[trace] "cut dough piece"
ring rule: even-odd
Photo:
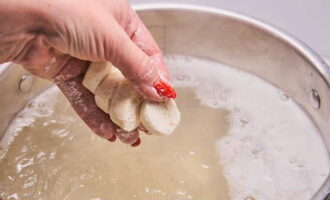
[[[91,63],[85,75],[82,84],[94,94],[97,87],[101,82],[108,74],[110,69],[111,63],[103,62],[95,62]]]
[[[110,104],[110,102],[115,93],[116,90],[119,83],[120,82],[121,82],[125,79],[124,77],[118,69],[113,66],[111,66],[108,74],[103,80],[97,87],[95,91],[95,96],[94,96],[96,104],[100,109],[107,113],[109,112]]]
[[[124,131],[130,132],[133,131],[137,132],[136,129],[142,123],[147,130],[151,133],[161,135],[169,135],[175,130],[179,123],[181,117],[175,102],[173,99],[165,102],[153,102],[145,100],[142,104],[143,98],[129,81],[125,79],[121,72],[110,63],[104,62],[94,62],[89,67],[86,73],[82,84],[94,94],[95,101],[98,107],[110,115],[111,120],[116,124]],[[122,140],[127,137],[124,133]]]
[[[142,123],[151,133],[161,135],[168,135],[172,133],[176,128],[178,125],[180,121],[181,116],[176,104],[174,100],[172,99],[169,100],[165,102],[154,102],[148,101],[146,100],[142,103],[140,113],[140,119]]]
[[[111,120],[124,130],[129,132],[132,131],[138,127],[140,123],[139,110],[140,112],[140,106],[143,98],[134,87],[128,80],[124,80],[119,84],[117,89],[110,103],[109,113]]]

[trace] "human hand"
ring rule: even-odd
[[[101,0],[89,1],[69,0],[50,1],[32,0],[28,1],[16,0],[8,1],[0,0],[0,62],[12,61],[21,64],[32,73],[40,77],[54,80],[80,116],[95,133],[109,140],[115,140],[115,134],[128,143],[135,145],[139,142],[137,130],[131,133],[132,137],[120,137],[126,134],[121,131],[117,132],[117,128],[110,120],[108,116],[95,105],[93,94],[83,87],[81,82],[90,61],[110,61],[121,70],[125,77],[133,83],[143,96],[149,99],[159,101],[163,100],[163,96],[156,90],[157,86],[167,86],[168,74],[160,50],[145,27],[126,1],[122,0]]]

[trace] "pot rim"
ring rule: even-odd
[[[149,4],[144,4],[134,5],[133,7],[137,12],[144,11],[175,10],[200,12],[201,13],[219,15],[228,17],[239,20],[249,25],[260,29],[265,31],[271,35],[284,42],[288,44],[292,47],[298,52],[308,61],[313,65],[314,65],[317,71],[322,78],[327,84],[330,89],[330,67],[324,59],[310,47],[301,40],[296,37],[288,32],[280,28],[270,24],[258,19],[248,16],[232,11],[205,6],[199,5],[180,4],[172,3],[153,3]]]

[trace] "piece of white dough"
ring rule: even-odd
[[[129,132],[135,130],[139,125],[141,121],[145,128],[152,133],[162,135],[169,135],[175,130],[179,123],[181,117],[175,102],[172,98],[166,102],[153,102],[146,100],[142,103],[143,98],[129,81],[125,79],[121,72],[110,63],[104,62],[94,62],[89,67],[86,73],[83,81],[83,85],[95,94],[95,101],[98,107],[110,115],[111,120],[124,130]]]
[[[95,91],[95,96],[94,96],[96,104],[100,109],[107,113],[109,112],[110,104],[110,102],[116,91],[118,84],[124,80],[126,79],[124,77],[118,69],[113,66],[111,66],[108,74],[103,80],[97,87]]]
[[[101,82],[108,74],[110,69],[111,63],[103,62],[94,62],[92,63],[91,63],[84,77],[82,84],[94,94],[97,87]]]
[[[140,106],[143,99],[142,97],[134,87],[128,80],[126,80],[119,83],[118,87],[110,103],[109,114],[112,121],[126,131],[132,131],[138,127],[140,123],[140,115],[139,117]]]
[[[107,113],[109,112],[110,101],[114,94],[117,88],[118,84],[118,82],[113,80],[110,76],[107,76],[96,89],[94,99],[95,97],[95,102],[98,107],[102,110]]]
[[[140,119],[143,125],[153,134],[164,135],[168,135],[172,133],[177,127],[180,121],[181,117],[180,113],[174,100],[172,99],[169,100],[165,102],[153,102],[146,100],[142,103],[140,111]]]

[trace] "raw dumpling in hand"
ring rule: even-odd
[[[95,62],[91,63],[86,73],[85,74],[82,84],[94,94],[97,87],[108,74],[109,74],[110,70],[111,63],[103,62]]]
[[[110,112],[109,111],[110,105],[111,100],[115,93],[120,82],[124,81],[125,79],[124,77],[118,69],[113,66],[110,66],[110,69],[108,74],[103,80],[97,87],[95,91],[95,99],[96,105],[106,113]]]
[[[123,76],[121,72],[110,63],[102,62],[96,62],[91,64],[87,71],[83,81],[83,85],[95,94],[95,101],[98,107],[110,115],[111,120],[123,130],[129,132],[136,130],[141,123],[151,134],[164,135],[170,135],[176,128],[180,121],[180,113],[173,98],[163,102],[154,102],[144,99],[130,82]]]
[[[135,129],[139,126],[140,122],[140,115],[139,117],[140,108],[143,98],[134,87],[128,80],[124,80],[119,84],[117,89],[110,103],[109,113],[111,120],[119,126],[124,130],[129,132]]]
[[[153,134],[164,135],[168,135],[172,133],[176,128],[178,125],[180,121],[181,116],[179,111],[174,100],[170,98],[170,100],[163,102],[153,102],[145,100],[142,105],[140,111],[140,119],[145,128]]]

